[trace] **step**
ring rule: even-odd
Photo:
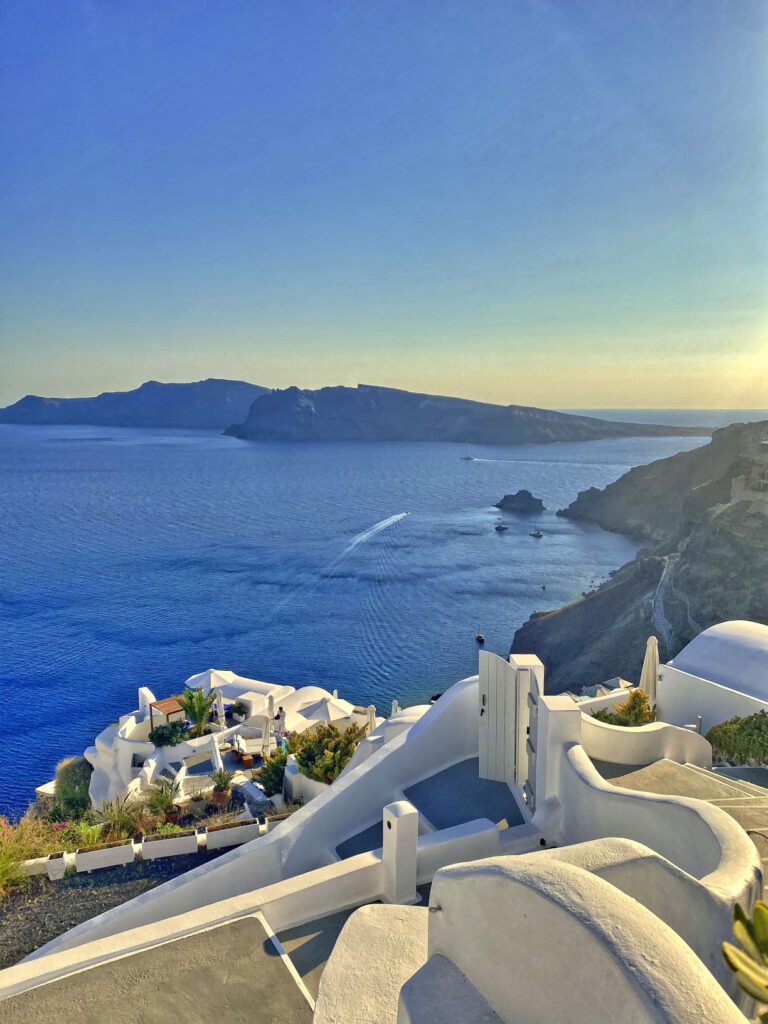
[[[686,763],[685,767],[703,777],[713,780],[720,786],[726,786],[738,793],[748,796],[756,796],[765,799],[768,797],[766,791],[745,781],[734,779],[729,776],[724,776],[717,772],[688,763]]]
[[[719,776],[724,777],[733,782],[737,781],[741,783],[759,790],[768,791],[768,767],[744,765],[740,766],[715,766],[712,771]]]

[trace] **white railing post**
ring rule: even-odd
[[[383,808],[383,899],[385,903],[408,904],[418,902],[419,898],[416,888],[417,873],[418,825],[418,812],[412,804],[405,800],[393,802]]]

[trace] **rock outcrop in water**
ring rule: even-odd
[[[514,494],[507,494],[500,501],[495,504],[495,507],[503,511],[519,514],[535,514],[544,511],[545,507],[543,502],[540,498],[534,497],[530,491],[526,489],[520,489]]]
[[[332,387],[311,391],[293,387],[263,395],[254,402],[245,421],[226,432],[243,439],[294,441],[428,441],[511,444],[544,443],[636,436],[656,436],[709,433],[707,429],[686,428],[615,422],[516,405],[502,406],[462,399],[421,394],[388,388],[360,385],[356,388]]]
[[[53,424],[204,429],[219,431],[246,415],[254,399],[269,389],[241,381],[208,379],[191,383],[164,383],[148,381],[136,389],[125,392],[106,392],[91,398],[46,398],[29,395],[12,405],[0,410],[0,423],[47,425]]]
[[[755,424],[738,424],[716,431],[709,445],[634,469],[601,491],[592,487],[559,514],[594,522],[608,529],[650,540],[650,547],[594,592],[564,608],[534,615],[516,632],[511,650],[539,654],[548,669],[547,691],[576,690],[617,675],[638,680],[646,638],[651,632],[658,636],[662,655],[667,661],[704,628],[722,620],[745,619],[768,623],[768,421]]]

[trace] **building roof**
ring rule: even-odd
[[[183,711],[184,710],[176,697],[170,697],[155,701],[150,706],[166,716]]]
[[[735,620],[717,624],[705,630],[690,642],[670,663],[675,668],[690,674],[719,684],[768,702],[768,625],[742,620]]]

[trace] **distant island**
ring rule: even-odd
[[[526,489],[520,489],[514,494],[506,494],[500,501],[495,504],[495,507],[501,510],[518,514],[535,514],[545,510],[545,506],[542,500],[532,495],[530,491]]]
[[[39,425],[54,425],[59,424],[134,427],[182,428],[220,431],[234,422],[246,417],[253,400],[270,389],[241,381],[209,379],[190,383],[164,383],[149,381],[130,391],[106,392],[90,398],[50,398],[28,395],[12,405],[0,410],[0,423]]]
[[[657,635],[664,660],[674,657],[685,644],[704,629],[720,621],[745,619],[768,624],[768,421],[735,425],[715,431],[709,445],[634,468],[604,489],[590,488],[557,515],[586,521],[648,541],[648,547],[593,592],[563,608],[534,614],[515,634],[511,651],[537,654],[547,665],[547,692],[578,690],[581,686],[618,676],[638,681],[647,635]]]
[[[271,391],[254,401],[244,422],[229,428],[226,433],[242,439],[268,441],[425,441],[491,444],[520,444],[585,441],[636,436],[709,435],[710,429],[616,422],[517,405],[503,406],[463,399],[416,393],[385,387],[359,385],[355,387],[328,387],[317,390],[303,390],[296,387]]]

